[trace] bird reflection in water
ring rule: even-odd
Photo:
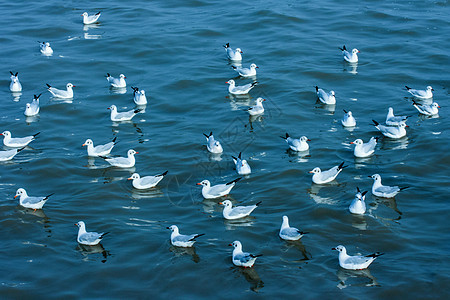
[[[376,279],[371,273],[369,269],[357,270],[348,270],[341,268],[337,271],[337,276],[340,281],[337,285],[338,289],[343,289],[350,286],[368,286],[366,287],[375,286],[380,286],[376,280]],[[352,283],[347,283],[348,280]],[[369,280],[364,280],[367,278]]]
[[[290,162],[301,162],[299,163],[307,162],[311,156],[310,155],[309,150],[303,151],[295,151],[289,148],[288,148],[285,153],[290,157]]]
[[[252,216],[248,216],[243,218],[232,220],[230,220],[224,219],[224,223],[226,230],[234,230],[238,229],[242,227],[250,227],[254,225],[255,221],[254,222],[255,218]]]
[[[283,259],[283,261],[288,262],[301,263],[306,262],[312,258],[312,254],[308,252],[305,247],[302,243],[301,240],[292,241],[284,240],[280,238],[280,240],[284,242],[284,246],[282,247],[281,251],[286,252],[293,248],[294,248],[299,251],[300,251],[303,257],[299,258],[298,260],[288,261],[287,261]]]
[[[233,266],[235,267],[232,267],[234,273],[238,272],[239,273],[244,276],[244,277],[250,284],[250,288],[253,292],[257,292],[262,288],[264,287],[264,283],[261,279],[259,275],[256,271],[254,267],[249,268],[239,267]]]
[[[344,61],[343,64],[343,71],[352,74],[356,75],[358,73],[357,71],[358,63],[349,63]]]
[[[369,205],[368,209],[367,214],[379,220],[399,223],[400,220],[402,215],[402,212],[398,209],[397,204],[395,198],[384,198],[376,197],[372,195],[373,202]],[[379,215],[381,214],[374,215],[374,211],[378,210],[381,203],[385,205],[385,206],[389,208],[399,216],[395,217],[383,217]]]
[[[83,261],[89,261],[89,255],[100,254],[101,254],[103,258],[100,262],[105,263],[107,261],[107,257],[111,255],[109,251],[105,250],[105,249],[102,244],[98,244],[93,246],[78,244],[76,249],[83,255]]]
[[[178,247],[172,246],[168,249],[177,257],[187,255],[191,256],[192,260],[196,263],[199,263],[200,261],[200,257],[196,254],[196,250],[195,247]]]

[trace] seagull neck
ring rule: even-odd
[[[377,180],[374,180],[373,187],[376,188],[382,186],[381,181],[381,179]]]
[[[282,229],[287,228],[289,227],[289,223],[288,219],[283,219],[282,228]]]
[[[234,248],[233,253],[233,255],[236,255],[242,253],[242,245],[238,245]]]

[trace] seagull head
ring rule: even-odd
[[[5,137],[11,137],[11,135],[10,131],[5,131],[1,133],[0,134],[1,135],[3,135]]]
[[[229,246],[233,246],[235,248],[242,248],[242,246],[241,242],[236,240],[237,241],[233,241],[235,242],[229,244]]]
[[[67,89],[71,89],[72,87],[76,87],[71,83],[67,83],[66,87]]]
[[[117,107],[115,105],[111,105],[111,106],[107,108],[112,111],[117,111]]]
[[[256,64],[252,63],[250,66],[251,69],[259,68]]]
[[[85,223],[82,221],[80,221],[75,224],[75,225],[79,227],[80,228],[85,228]]]
[[[241,49],[240,48],[236,48],[236,52],[243,53]]]
[[[340,245],[339,245],[335,247],[330,250],[336,250],[340,252],[346,252],[346,250],[344,246]]]
[[[168,227],[166,227],[166,228],[171,230],[172,232],[177,233],[179,232],[179,230],[177,226],[176,225],[172,225]]]
[[[312,170],[308,172],[311,173],[316,174],[321,173],[321,169],[318,167],[317,167]]]
[[[120,74],[119,76],[121,79],[125,79],[126,77],[124,74]]]
[[[129,150],[128,150],[127,154],[128,156],[132,156],[139,153],[139,152],[136,151],[132,149],[131,149]]]
[[[83,147],[89,145],[93,145],[93,141],[91,139],[87,139],[83,145],[82,144]]]
[[[134,173],[131,175],[132,176],[127,179],[129,180],[140,179],[140,175],[138,173]]]
[[[376,181],[381,181],[381,176],[378,174],[374,174],[370,176],[368,176]]]
[[[232,205],[231,201],[229,200],[224,200],[223,202],[219,202],[219,204],[224,206],[227,207],[231,207]]]
[[[353,49],[352,50],[352,54],[356,54],[361,52],[357,49],[355,48]]]
[[[440,108],[439,104],[435,102],[433,102],[432,105],[433,108]]]
[[[229,80],[224,83],[226,83],[230,85],[234,85],[235,83],[236,82],[232,79]]]
[[[87,17],[88,17],[88,13],[86,12],[85,12],[80,16]]]
[[[14,198],[19,197],[26,196],[27,194],[25,190],[26,189],[20,188],[16,191],[15,197],[14,195]]]
[[[431,86],[427,86],[427,91],[434,91],[434,90]]]
[[[312,141],[305,136],[302,136],[300,139],[301,142],[303,142]]]
[[[356,139],[355,141],[351,142],[350,143],[350,144],[361,145],[363,144],[363,141],[360,139]]]
[[[208,187],[210,186],[210,184],[209,180],[204,180],[196,184],[199,185],[200,185]]]

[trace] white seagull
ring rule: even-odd
[[[289,220],[287,216],[283,216],[282,219],[283,219],[281,227],[279,233],[280,238],[284,239],[285,240],[291,240],[289,241],[299,240],[303,235],[309,233],[307,232],[303,232],[297,229],[298,228],[290,227],[289,224]]]
[[[205,235],[206,234],[199,234],[183,235],[179,233],[179,228],[175,225],[173,225],[165,228],[172,230],[171,237],[171,243],[173,246],[182,247],[192,247],[198,237]]]
[[[38,96],[34,95],[33,99],[31,103],[27,103],[26,106],[24,113],[25,116],[29,117],[37,115],[39,112],[40,111],[39,98],[41,95],[40,93]]]
[[[5,146],[13,148],[19,148],[27,146],[30,143],[35,140],[36,136],[40,134],[40,132],[37,133],[31,136],[28,136],[20,138],[12,138],[11,135],[10,131],[5,131],[2,133],[0,133],[0,135],[4,136],[3,143]]]
[[[87,146],[87,152],[88,156],[94,157],[103,156],[107,156],[111,151],[116,144],[116,141],[117,137],[113,137],[115,138],[110,142],[106,144],[94,146],[93,142],[91,139],[87,139],[83,145],[81,146]]]
[[[436,115],[439,113],[439,109],[440,107],[438,103],[434,102],[432,104],[428,105],[418,103],[413,101],[413,105],[421,114],[430,116],[435,115]]]
[[[374,180],[374,182],[372,188],[372,194],[378,197],[388,198],[392,198],[396,196],[399,192],[407,188],[409,188],[408,186],[404,187],[392,186],[386,186],[382,185],[381,181],[381,177],[379,174],[375,174],[371,176],[368,176]]]
[[[341,122],[344,127],[355,127],[356,125],[356,121],[352,114],[352,112],[350,111],[343,110],[345,114],[344,115],[343,120],[342,118]]]
[[[53,53],[53,49],[51,47],[49,42],[44,42],[40,43],[39,41],[40,45],[40,52],[45,55],[47,56],[51,56]]]
[[[243,77],[247,77],[256,76],[256,68],[259,68],[256,64],[252,63],[249,68],[245,68],[233,66],[232,67],[235,71],[239,73],[239,75]]]
[[[361,193],[360,189],[357,186],[357,192],[355,196],[355,198],[351,203],[349,207],[349,211],[353,214],[364,214],[366,210],[365,198],[365,194],[369,191],[365,191]]]
[[[329,170],[323,171],[318,167],[314,168],[311,172],[310,170],[309,173],[313,173],[312,179],[313,183],[320,184],[324,184],[333,181],[338,175],[346,166],[344,166],[344,162],[342,162],[339,166],[335,166]]]
[[[327,93],[322,89],[320,89],[317,85],[316,87],[316,91],[319,101],[325,104],[329,105],[336,104],[335,93],[334,91],[329,91],[331,92]]]
[[[139,88],[137,87],[130,87],[133,89],[133,93],[134,99],[133,99],[136,105],[146,105],[147,103],[147,99],[145,94],[145,90],[139,90]]]
[[[407,86],[405,86],[405,87],[410,94],[415,97],[421,99],[428,99],[433,97],[433,93],[434,89],[430,86],[429,87],[428,85],[426,90],[421,90],[413,89]]]
[[[83,16],[83,24],[87,25],[95,23],[99,18],[101,14],[101,12],[99,12],[93,15],[89,16],[87,12],[85,12],[80,16]]]
[[[99,244],[104,236],[108,234],[110,232],[102,233],[92,232],[88,232],[87,233],[85,224],[83,221],[79,221],[79,222],[75,224],[79,228],[77,238],[77,242],[83,245],[93,246]]]
[[[248,216],[259,206],[262,201],[259,202],[254,205],[246,206],[238,206],[232,207],[232,203],[230,200],[226,200],[222,202],[219,202],[219,204],[224,206],[223,212],[223,216],[225,219],[232,220],[242,218]]]
[[[387,126],[379,124],[376,120],[372,120],[374,124],[375,127],[385,136],[389,138],[396,139],[402,138],[402,137],[406,136],[407,132],[406,131],[406,127],[410,127],[405,123],[401,123],[397,126]]]
[[[110,158],[102,156],[98,156],[104,159],[112,166],[122,168],[131,168],[135,166],[135,159],[134,155],[140,153],[132,149],[129,149],[127,153],[127,157],[118,157]]]
[[[339,251],[339,264],[342,268],[352,270],[359,270],[367,268],[377,257],[382,255],[385,253],[381,253],[377,252],[369,255],[363,256],[358,255],[354,256],[350,256],[348,255],[345,247],[341,245],[331,249]]]
[[[111,106],[106,109],[109,109],[110,111],[110,117],[111,121],[116,122],[125,121],[129,121],[142,110],[138,109],[135,109],[124,112],[119,112],[118,113],[117,108],[115,105],[111,105]]]
[[[251,169],[248,163],[245,159],[241,159],[241,152],[240,152],[237,158],[233,156],[232,157],[235,164],[236,170],[238,174],[243,175],[247,175],[251,173]]]
[[[64,99],[68,99],[73,98],[73,89],[71,88],[76,87],[71,83],[67,83],[66,86],[66,90],[62,90],[55,88],[48,84],[46,84],[48,88],[47,90],[51,93],[54,97]]]
[[[110,74],[111,73],[107,73],[106,79],[107,79],[111,86],[117,88],[121,88],[126,87],[126,83],[125,78],[127,77],[123,74],[121,74],[120,73],[119,78],[112,77]]]
[[[206,199],[212,199],[228,195],[237,182],[242,178],[240,177],[238,178],[225,184],[219,184],[212,186],[211,185],[209,180],[204,180],[201,182],[196,184],[198,185],[202,185],[202,196]]]
[[[305,136],[303,136],[298,139],[291,138],[287,132],[285,137],[281,136],[280,137],[284,139],[289,146],[291,150],[300,152],[309,150],[309,145],[307,142],[312,140],[309,139]]]
[[[209,135],[203,133],[203,134],[206,138],[207,142],[207,149],[209,152],[218,154],[223,152],[223,149],[219,141],[215,139],[211,131]]]
[[[19,197],[19,204],[24,207],[36,210],[38,209],[42,209],[43,205],[47,202],[48,199],[53,193],[44,197],[32,197],[28,196],[26,190],[22,188],[20,188],[16,191],[16,196],[15,194],[14,198]]]
[[[224,47],[228,58],[229,59],[233,61],[240,61],[242,60],[242,56],[241,54],[243,53],[241,49],[240,48],[236,48],[234,51],[230,46],[228,42]]]
[[[255,255],[245,252],[242,251],[242,246],[241,242],[236,240],[232,243],[228,245],[234,247],[234,249],[232,255],[232,260],[233,264],[240,267],[249,268],[253,266],[255,262],[258,257],[262,256],[262,254],[256,255]]]
[[[349,143],[351,144],[355,144],[354,152],[354,156],[358,158],[362,158],[370,156],[374,153],[376,145],[377,145],[378,137],[371,137],[371,138],[368,143],[364,143],[362,139],[357,139],[354,141]]]
[[[22,91],[22,86],[19,80],[18,76],[18,72],[17,72],[14,74],[11,70],[10,72],[11,76],[9,77],[11,78],[10,89],[11,92],[18,92]]]
[[[13,159],[15,155],[24,149],[26,147],[23,147],[19,149],[14,149],[2,151],[0,151],[0,162],[7,161]]]
[[[354,63],[358,62],[358,56],[357,54],[361,52],[358,49],[354,48],[351,52],[351,53],[347,51],[346,47],[344,44],[343,48],[338,48],[341,50],[345,61],[352,63]]]
[[[395,117],[394,112],[392,107],[389,107],[388,110],[385,123],[389,126],[398,126],[402,123],[405,123],[407,120],[409,116],[396,116]]]
[[[264,108],[262,102],[266,101],[266,99],[260,97],[256,99],[256,104],[248,109],[248,113],[252,116],[256,115],[260,115],[260,114],[264,113]]]
[[[168,172],[169,171],[165,171],[164,173],[158,175],[152,176],[146,176],[142,177],[137,173],[132,174],[132,176],[127,180],[132,180],[132,184],[134,188],[141,190],[148,189],[155,187],[164,177]]]
[[[232,79],[229,80],[225,82],[228,84],[229,84],[228,90],[230,94],[239,95],[248,94],[250,90],[258,84],[258,82],[255,82],[240,86],[236,86],[235,83],[236,82]]]

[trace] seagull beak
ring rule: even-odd
[[[200,183],[196,183],[196,185],[203,185]]]
[[[109,110],[110,108],[111,107],[106,108]]]
[[[232,246],[231,242],[229,245],[228,243],[228,246]]]
[[[170,227],[166,227],[166,229],[170,229]]]
[[[312,141],[309,139],[307,139],[307,141]]]
[[[266,99],[261,100],[264,101],[266,101]]]
[[[354,142],[350,142],[350,144],[354,144]]]
[[[405,125],[405,127],[410,127],[407,125]]]
[[[82,144],[83,147],[87,145],[86,144]]]
[[[359,51],[358,49],[358,53],[362,53]]]
[[[313,173],[313,171],[309,171],[309,173]]]
[[[78,226],[78,224],[76,223],[73,225]]]
[[[14,199],[19,196],[17,194],[16,196],[15,194]]]
[[[222,205],[223,205],[223,202],[220,202],[217,204]]]
[[[331,250],[338,250],[335,248],[331,248]]]
[[[441,108],[439,105],[438,108]]]
[[[73,87],[76,87],[74,84]]]
[[[257,65],[256,68],[259,68]]]
[[[224,82],[228,84],[229,82],[228,81]]]
[[[127,180],[132,180],[134,178],[129,177],[131,178],[127,178]]]
[[[373,177],[369,175],[368,177],[371,178]]]
[[[135,153],[138,154],[140,153],[136,151]]]

